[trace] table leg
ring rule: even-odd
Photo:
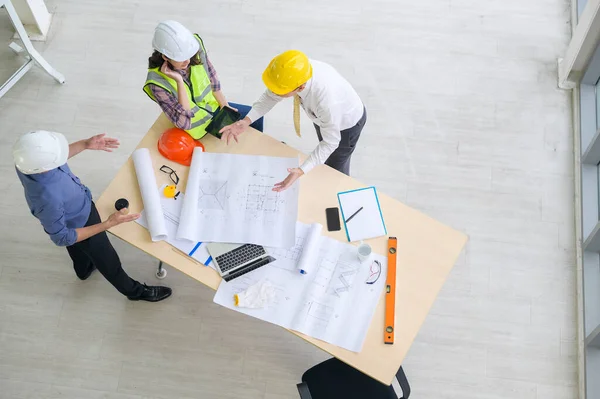
[[[23,44],[28,55],[29,61],[22,67],[4,84],[0,88],[0,97],[22,77],[26,71],[30,69],[33,61],[40,66],[51,76],[58,82],[62,84],[65,82],[64,76],[50,65],[33,46],[19,17],[10,0],[0,1],[0,6],[3,6],[6,10]],[[19,45],[14,44],[9,45],[13,51],[20,53],[22,50]]]
[[[157,270],[156,274],[156,278],[160,279],[164,279],[165,278],[167,274],[167,270],[163,268],[163,264],[162,261],[159,261],[158,269]]]

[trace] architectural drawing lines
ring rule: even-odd
[[[274,185],[286,176],[285,170],[298,166],[298,157],[286,158],[239,154],[201,152],[195,150],[188,174],[177,237],[191,241],[237,243],[245,243],[285,248],[289,248],[295,244],[295,227],[298,211],[298,196],[299,186],[295,185],[280,193],[272,191]]]
[[[340,293],[349,291],[351,287],[351,281],[350,277],[355,275],[357,271],[351,271],[347,272],[344,272],[340,273],[338,277],[339,281],[340,284],[336,287],[334,289],[334,293],[338,296],[340,296]]]
[[[342,296],[340,294],[350,291],[352,288],[354,277],[358,274],[360,263],[358,266],[347,262],[346,261],[338,260],[335,268],[334,275],[331,281],[331,293],[338,297]]]
[[[272,186],[252,184],[249,183],[246,200],[246,210],[252,211],[271,212],[279,212],[279,192],[272,191]]]
[[[198,199],[198,206],[200,209],[204,209],[225,210],[226,201],[227,181],[204,180],[199,182],[199,189],[200,191]]]
[[[334,311],[334,307],[326,305],[313,300],[309,305],[307,313],[307,317],[310,317],[326,323],[330,321]]]
[[[284,249],[278,248],[272,249],[273,255],[278,259],[285,259],[291,261],[295,263],[297,262],[303,250],[304,242],[304,237],[300,236],[296,236],[296,242],[295,246],[289,249]]]

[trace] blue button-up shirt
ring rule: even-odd
[[[17,170],[18,176],[24,188],[26,200],[31,212],[41,223],[45,231],[57,246],[69,246],[74,244],[77,239],[76,228],[84,227],[90,215],[92,197],[89,189],[81,183],[80,179],[73,174],[67,164],[66,164],[45,173],[26,175]]]

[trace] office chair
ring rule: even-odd
[[[296,385],[300,395],[300,399],[408,399],[411,391],[408,381],[402,367],[397,371],[396,378],[402,391],[402,396],[399,398],[394,389],[391,385],[387,386],[349,366],[335,358],[332,358],[317,365],[306,371],[302,377],[302,383]]]

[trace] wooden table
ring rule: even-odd
[[[383,295],[376,310],[361,353],[355,353],[293,331],[290,331],[362,372],[386,384],[390,384],[424,321],[435,299],[467,240],[466,235],[450,228],[380,192],[379,198],[389,235],[398,237],[397,289],[396,300],[396,332],[394,345],[384,345],[383,339],[384,302]],[[317,222],[326,225],[325,208],[338,206],[337,192],[359,188],[367,185],[325,166],[319,166],[295,183],[300,185],[298,220],[305,223]],[[127,242],[206,285],[216,290],[221,280],[216,272],[183,255],[166,242],[153,243],[147,230],[136,223],[127,223],[115,227],[109,231]],[[240,137],[240,143],[227,146],[210,135],[202,139],[207,152],[225,152],[286,157],[306,156],[265,134],[251,129]],[[95,204],[104,220],[114,211],[114,202],[122,197],[129,199],[131,212],[140,212],[143,207],[131,156]],[[156,172],[157,185],[168,183],[168,176],[157,171],[162,164],[171,166],[180,175],[182,192],[187,179],[188,168],[169,161],[158,153],[156,143],[161,133],[172,125],[162,114],[139,144],[138,148],[149,148]],[[387,250],[387,237],[368,240],[375,253],[385,255]],[[323,231],[324,234],[341,241],[347,241],[343,230],[336,232]]]

